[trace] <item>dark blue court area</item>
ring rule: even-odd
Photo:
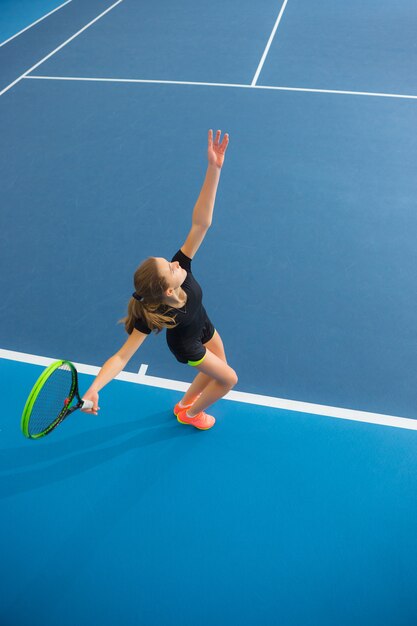
[[[4,403],[0,419],[0,468],[3,572],[0,623],[5,626],[47,626],[97,623],[154,626],[335,626],[414,626],[417,622],[416,582],[417,336],[417,101],[415,27],[417,8],[410,0],[363,1],[245,0],[158,2],[144,0],[45,2],[0,5],[0,164],[2,207],[0,214],[0,382]],[[212,226],[193,262],[193,270],[203,288],[205,306],[224,343],[228,360],[240,378],[233,393],[210,409],[218,422],[212,431],[202,433],[178,424],[171,410],[196,372],[174,360],[162,335],[149,337],[125,369],[132,376],[145,363],[146,377],[123,376],[101,390],[99,418],[78,412],[41,441],[24,440],[19,420],[27,395],[48,360],[67,359],[79,364],[81,393],[89,387],[94,373],[127,339],[120,320],[125,314],[137,265],[148,256],[171,258],[185,240],[206,170],[206,138],[209,127],[231,134],[216,201]]]

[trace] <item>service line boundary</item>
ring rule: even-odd
[[[397,94],[373,92],[322,89],[297,87],[275,86],[240,84],[218,83],[161,80],[136,79],[126,78],[83,77],[57,76],[25,75],[20,78],[35,80],[68,81],[91,82],[118,83],[157,84],[166,85],[177,85],[203,87],[216,87],[279,91],[327,94],[376,97],[417,100],[417,95]]]
[[[411,430],[417,430],[417,420],[407,418],[374,413],[302,402],[238,391],[231,391],[223,398],[226,400],[267,407],[281,409],[288,411],[334,418]],[[188,388],[190,383],[146,375],[147,365],[142,364],[138,373],[121,372],[115,380],[165,389],[185,392]],[[47,367],[59,359],[40,356],[8,350],[0,349],[0,359]],[[79,373],[94,376],[98,374],[100,367],[73,362]]]

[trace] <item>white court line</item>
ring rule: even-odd
[[[277,86],[273,86],[238,84],[214,83],[179,81],[135,79],[128,79],[89,77],[71,77],[33,75],[29,76],[25,75],[22,77],[26,79],[39,80],[95,82],[122,83],[157,84],[218,87],[235,88],[262,90],[316,93],[361,96],[407,99],[417,99],[417,95],[396,94],[384,93],[319,89],[307,88]]]
[[[124,0],[117,0],[117,1],[76,33],[59,46],[46,56],[37,63],[30,68],[23,74],[17,79],[10,84],[0,92],[0,97],[5,93],[24,78],[32,71],[38,67],[44,62],[51,57],[79,35],[102,17],[123,1]]]
[[[283,4],[269,39],[266,47],[251,84],[253,86],[255,86],[259,77],[260,73],[262,69],[268,53],[276,32],[281,20],[288,1],[289,0],[285,0]]]
[[[148,368],[148,365],[146,364],[141,364],[138,374],[139,376],[143,376],[146,375],[146,372]]]
[[[227,400],[303,413],[361,422],[378,425],[413,430],[417,430],[417,420],[406,418],[386,415],[301,402],[237,391],[231,391],[223,398]],[[189,383],[150,376],[146,375],[147,365],[142,365],[138,374],[122,372],[114,379],[121,381],[184,392],[189,388]],[[0,349],[0,358],[20,362],[46,367],[60,359],[55,359],[12,351]],[[79,373],[96,376],[101,368],[73,362]]]
[[[68,0],[62,4],[45,15],[32,23],[11,37],[1,43],[0,42],[0,47],[1,47],[8,43],[26,31],[32,27],[45,19],[69,3],[73,1],[72,0]]]

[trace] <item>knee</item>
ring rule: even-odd
[[[228,377],[227,384],[231,390],[238,382],[238,377],[236,373],[233,369],[230,369],[230,371]]]

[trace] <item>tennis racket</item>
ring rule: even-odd
[[[24,408],[21,420],[21,428],[24,435],[29,438],[38,439],[48,434],[54,429],[69,415],[79,409],[93,409],[93,401],[83,401],[79,395],[77,370],[71,362],[62,360],[54,363],[44,370],[38,379],[29,395]]]

